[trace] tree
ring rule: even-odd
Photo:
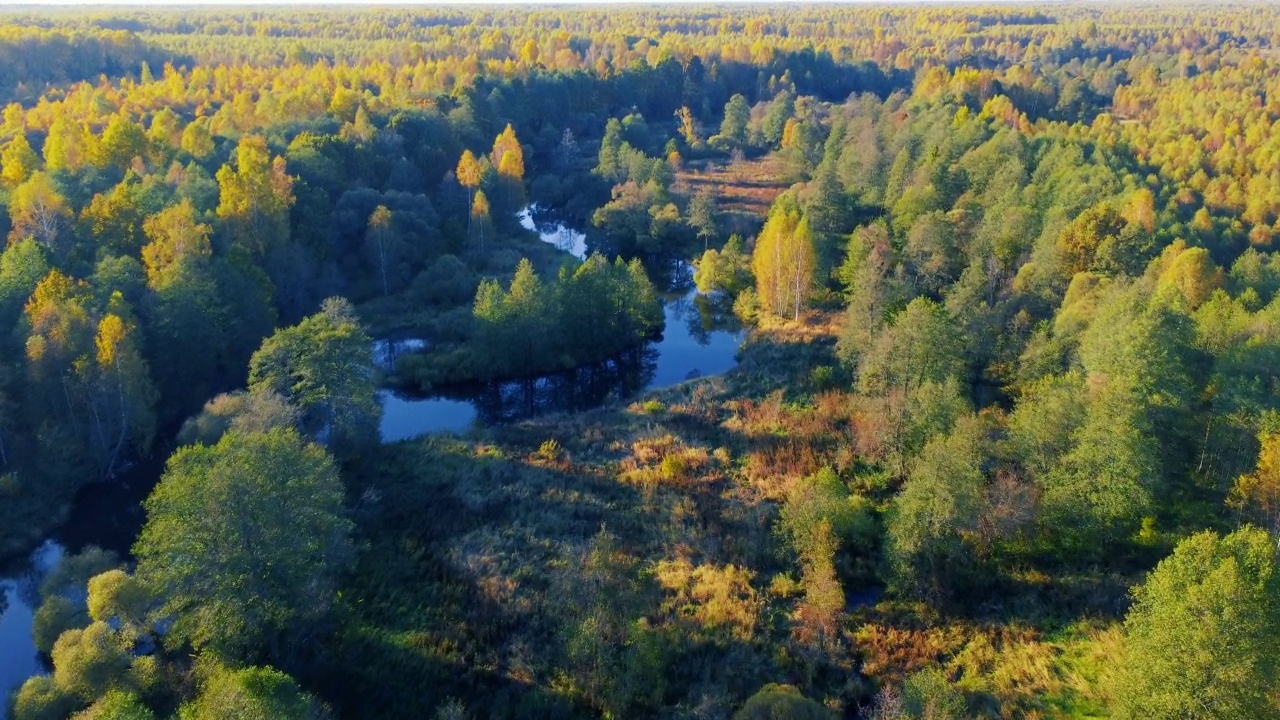
[[[15,188],[9,200],[9,212],[12,225],[10,239],[15,241],[29,236],[52,253],[59,253],[63,249],[60,241],[64,235],[71,215],[65,199],[50,176],[43,172],[36,172],[25,182]]]
[[[1225,274],[1212,260],[1207,250],[1203,248],[1189,248],[1178,253],[1158,280],[1157,292],[1166,293],[1170,292],[1180,294],[1188,309],[1194,310],[1202,305],[1215,291],[1224,285]]]
[[[148,144],[146,134],[143,128],[129,118],[127,114],[114,115],[103,131],[101,138],[94,149],[95,153],[92,159],[95,165],[100,168],[114,167],[122,170],[130,166],[134,158],[146,157]]]
[[[73,720],[155,720],[156,714],[142,702],[137,695],[129,691],[116,689],[108,692],[87,709],[73,716]]]
[[[289,399],[302,413],[302,428],[311,436],[330,447],[346,452],[376,441],[381,408],[377,398],[376,369],[373,359],[372,342],[360,323],[351,304],[343,298],[330,298],[324,302],[322,310],[295,326],[279,330],[264,342],[250,360],[249,387],[251,391],[269,390]]]
[[[887,522],[886,552],[892,572],[892,585],[898,592],[927,599],[948,597],[971,561],[971,536],[976,532],[981,512],[985,478],[983,467],[986,460],[986,429],[981,418],[971,415],[958,421],[950,434],[930,441],[911,465],[906,483],[895,500]]]
[[[774,315],[783,316],[790,314],[798,321],[801,308],[812,292],[815,257],[813,242],[807,221],[802,216],[798,206],[792,198],[785,196],[772,209],[753,251],[752,269],[756,279],[758,294],[764,307]]]
[[[904,681],[902,691],[902,707],[905,717],[914,720],[965,720],[969,715],[963,695],[948,679],[946,674],[941,668],[933,667],[923,669],[912,674]]]
[[[678,122],[678,128],[680,133],[688,148],[697,148],[702,142],[699,135],[696,121],[692,113],[687,106],[681,106],[674,114]]]
[[[212,154],[215,148],[214,142],[210,132],[208,118],[201,117],[194,120],[185,127],[182,133],[180,144],[182,150],[197,159],[203,159]]]
[[[1274,533],[1280,533],[1280,434],[1270,432],[1259,435],[1260,447],[1254,471],[1238,477],[1228,497],[1228,504],[1234,509],[1262,524]]]
[[[751,258],[745,253],[741,237],[736,234],[730,237],[722,250],[718,252],[714,249],[706,250],[701,259],[695,262],[694,280],[699,293],[706,295],[719,292],[734,297],[753,284],[750,268]]]
[[[456,176],[459,182],[468,192],[467,206],[469,210],[473,207],[472,194],[480,184],[482,174],[480,165],[470,150],[465,150],[460,159],[456,171]],[[471,218],[469,214],[468,227],[468,236],[470,236],[471,228]]]
[[[715,194],[711,188],[702,188],[696,193],[689,203],[688,216],[689,225],[695,229],[699,238],[704,239],[704,252],[707,248],[707,244],[718,235],[717,215],[718,209]]]
[[[593,172],[608,181],[616,183],[626,178],[626,168],[623,164],[621,154],[625,144],[622,138],[622,123],[616,118],[610,118],[606,123],[598,156],[598,162]]]
[[[31,147],[24,133],[19,133],[11,139],[0,154],[0,181],[10,187],[16,187],[28,179],[39,167],[39,158]]]
[[[495,139],[490,158],[493,166],[496,170],[503,208],[507,210],[513,210],[523,203],[523,181],[525,170],[523,150],[510,123]]]
[[[1280,668],[1280,576],[1276,571],[1275,541],[1267,532],[1247,527],[1221,538],[1211,532],[1201,532],[1180,542],[1171,556],[1162,561],[1134,593],[1134,604],[1125,618],[1125,653],[1118,667],[1112,711],[1118,720],[1149,720],[1255,718],[1276,716],[1277,672]]]
[[[747,141],[747,128],[750,118],[750,108],[745,97],[740,94],[734,94],[724,108],[724,115],[719,134],[723,138],[737,146],[745,145]]]
[[[148,451],[155,431],[154,405],[158,396],[151,380],[148,364],[142,355],[135,322],[124,319],[130,315],[128,308],[120,308],[123,300],[117,292],[111,301],[120,314],[109,312],[99,321],[95,340],[99,390],[91,406],[101,447],[101,462],[104,477],[113,473],[126,446],[131,445],[144,455]]]
[[[147,272],[149,285],[154,289],[159,289],[178,273],[180,266],[207,260],[212,254],[210,239],[211,227],[197,221],[194,208],[189,200],[184,201],[146,219],[143,223],[143,231],[150,242],[142,248],[142,256]]]
[[[392,219],[391,212],[385,205],[378,205],[369,217],[366,232],[366,243],[375,250],[374,254],[376,258],[384,297],[389,296],[389,286],[387,265],[389,261],[390,246],[393,240],[391,223]]]
[[[1063,230],[1057,241],[1057,250],[1062,271],[1069,278],[1079,272],[1094,268],[1096,258],[1100,248],[1108,241],[1114,241],[1124,228],[1124,221],[1114,209],[1106,206],[1098,206],[1085,211]]]
[[[54,682],[64,691],[78,697],[84,702],[88,703],[99,697],[121,680],[131,663],[129,649],[123,638],[105,622],[96,622],[83,629],[73,629],[63,633],[55,644],[51,655],[54,666]]]
[[[234,430],[243,433],[264,433],[277,428],[297,428],[300,418],[298,409],[277,393],[269,390],[260,390],[256,392],[241,391],[221,394],[206,402],[200,413],[184,422],[177,439],[180,445],[201,444],[214,445],[229,431]]]
[[[67,114],[61,114],[54,119],[42,148],[45,166],[50,171],[62,170],[75,172],[87,163],[86,139],[87,131],[83,126],[77,125]]]
[[[781,142],[787,121],[793,118],[796,96],[790,89],[783,89],[774,99],[767,108],[764,116],[761,121],[761,132],[765,140],[771,145],[778,146]]]
[[[109,254],[136,256],[144,242],[143,225],[149,203],[137,178],[131,172],[122,182],[117,184],[108,192],[95,195],[80,216],[80,224],[87,232],[81,233],[92,238],[95,244],[94,249],[99,257]]]
[[[492,225],[492,219],[490,213],[490,206],[487,197],[482,190],[477,192],[470,211],[470,224],[478,228],[480,244],[480,251],[484,254],[485,246],[485,230]]]
[[[49,267],[45,254],[41,246],[33,239],[28,238],[17,242],[10,243],[0,254],[0,326],[9,327],[35,289],[37,284],[48,275]]]
[[[270,657],[283,657],[289,644],[299,641],[325,616],[335,597],[337,578],[351,558],[350,525],[343,512],[343,489],[331,460],[320,447],[306,442],[293,429],[277,429],[264,433],[227,432],[214,446],[195,445],[179,449],[169,460],[161,480],[145,504],[148,519],[134,548],[138,577],[159,596],[158,616],[174,620],[170,638],[234,659],[253,658],[264,648]]]
[[[858,368],[858,381],[861,391],[869,393],[882,393],[892,390],[910,390],[928,382],[940,383],[948,379],[960,378],[965,370],[963,337],[955,321],[943,306],[924,298],[916,298],[892,318],[890,325],[881,331],[861,359]]]
[[[272,248],[285,244],[289,238],[289,212],[294,203],[293,180],[287,173],[284,159],[278,156],[272,159],[263,138],[255,136],[243,137],[237,148],[235,168],[228,164],[219,169],[216,176],[221,193],[216,215],[223,221],[233,243],[260,257],[265,256]]]

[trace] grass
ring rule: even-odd
[[[1130,578],[1029,569],[990,580],[999,604],[958,613],[940,607],[877,598],[845,608],[833,634],[796,633],[804,593],[795,582],[801,571],[772,528],[779,505],[794,481],[828,464],[852,485],[870,483],[882,511],[890,488],[858,452],[858,409],[851,392],[811,369],[836,366],[832,353],[838,318],[818,313],[796,322],[775,322],[752,333],[736,371],[667,388],[632,403],[483,429],[462,438],[427,438],[386,447],[349,474],[363,552],[355,576],[343,594],[341,630],[312,683],[346,715],[413,718],[463,711],[473,717],[727,717],[764,683],[785,682],[845,713],[869,702],[877,689],[924,667],[939,666],[966,696],[976,718],[1096,718],[1106,703],[1108,660],[1118,649],[1116,602]],[[858,595],[858,581],[847,576],[844,592]]]
[[[786,162],[778,156],[771,154],[737,163],[722,159],[693,160],[686,162],[676,176],[677,186],[687,188],[690,196],[703,189],[710,189],[715,193],[727,231],[750,235],[757,230],[775,198],[798,180]]]

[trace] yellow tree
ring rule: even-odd
[[[1237,479],[1228,497],[1228,504],[1234,509],[1264,524],[1274,532],[1280,532],[1280,433],[1265,433],[1260,436],[1261,446],[1254,472],[1242,476]]]
[[[389,284],[387,270],[389,250],[389,245],[392,240],[392,212],[384,205],[378,205],[368,219],[366,234],[367,241],[376,254],[378,263],[384,296],[389,296]]]
[[[19,133],[6,145],[0,156],[0,180],[9,187],[14,187],[22,183],[34,173],[39,167],[39,158],[30,146],[25,134]]]
[[[467,203],[469,208],[473,205],[472,194],[480,184],[482,173],[480,165],[473,153],[469,150],[465,150],[461,157],[456,170],[456,176],[460,184],[466,189],[468,194]],[[468,224],[468,238],[471,231],[471,220],[469,215]]]
[[[197,221],[194,209],[189,200],[184,200],[180,203],[144,220],[143,229],[150,242],[142,248],[142,255],[148,278],[148,283],[154,290],[163,287],[174,269],[189,259],[211,257],[210,227]]]
[[[481,254],[485,249],[485,228],[491,224],[490,205],[486,196],[481,189],[476,194],[470,213],[470,222],[478,228],[479,234]]]
[[[261,137],[252,136],[241,139],[237,151],[235,170],[229,164],[222,167],[216,175],[220,190],[220,200],[216,215],[225,223],[233,242],[259,255],[265,255],[270,248],[287,240],[289,236],[289,211],[293,204],[292,179],[287,173],[284,159],[278,156],[272,159],[265,142]]]
[[[752,260],[753,271],[756,277],[758,294],[763,307],[778,317],[791,314],[798,319],[801,308],[811,295],[815,262],[813,242],[808,223],[795,200],[788,196],[780,200],[771,211],[768,219],[757,240]]]
[[[58,242],[71,215],[66,202],[50,177],[45,172],[36,172],[25,182],[17,187],[10,198],[9,209],[12,226],[10,238],[15,241],[29,236],[51,251],[59,250]]]
[[[50,170],[63,170],[74,172],[84,165],[87,160],[86,141],[86,130],[64,115],[58,115],[50,127],[43,146],[43,154],[46,167]]]
[[[98,376],[97,387],[90,404],[98,431],[100,459],[104,475],[111,475],[125,447],[131,444],[144,453],[149,447],[155,431],[154,405],[157,394],[151,380],[148,366],[139,346],[135,324],[127,319],[131,314],[118,291],[111,299],[112,312],[108,312],[98,324],[95,342]]]
[[[504,130],[495,139],[490,159],[498,174],[498,180],[503,192],[503,200],[507,208],[514,209],[521,199],[524,170],[523,151],[512,127],[509,123]]]

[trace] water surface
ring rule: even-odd
[[[454,388],[448,396],[433,394],[420,397],[383,391],[384,414],[380,433],[385,443],[408,439],[432,432],[463,432],[477,423],[487,425],[518,420],[545,413],[583,410],[701,377],[719,375],[733,368],[744,335],[736,325],[714,315],[692,285],[692,270],[687,263],[672,263],[657,270],[668,290],[660,294],[666,323],[661,337],[632,352],[603,362],[527,379]],[[529,206],[519,214],[522,225],[545,241],[583,260],[587,253],[586,235],[560,223],[537,221],[537,207]]]

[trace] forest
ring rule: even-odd
[[[1218,3],[588,4],[574,6],[12,7],[0,15],[0,720],[277,720],[526,718],[1247,720],[1280,717],[1280,121],[1280,6],[1236,0]],[[395,398],[469,396],[522,406],[393,442],[383,429]],[[703,373],[710,336],[735,343],[730,371]],[[693,369],[656,381],[675,337]],[[547,226],[581,239],[581,252],[548,241]],[[128,497],[119,516],[97,497]]]

